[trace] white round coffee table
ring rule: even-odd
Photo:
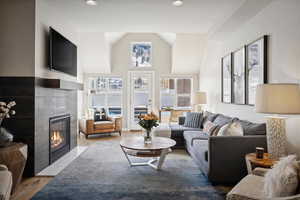
[[[162,166],[166,156],[169,152],[171,152],[170,148],[176,145],[175,141],[169,138],[161,137],[153,137],[152,139],[152,143],[150,144],[144,144],[144,139],[145,138],[136,136],[137,137],[123,137],[120,143],[121,148],[125,155],[131,167],[136,166],[149,166],[157,170],[160,170]],[[148,157],[153,158],[148,161],[149,162],[136,163],[131,161],[129,157],[129,156],[140,157]],[[157,165],[153,164],[157,161]]]

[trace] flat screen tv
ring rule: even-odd
[[[50,69],[53,70],[65,73],[73,76],[77,76],[77,46],[67,39],[62,35],[51,27],[50,28],[50,59],[49,57],[50,63]]]

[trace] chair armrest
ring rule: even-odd
[[[252,171],[252,173],[253,175],[260,176],[264,177],[265,175],[270,169],[258,167],[256,168]]]
[[[115,130],[117,131],[121,131],[122,129],[122,117],[118,117],[116,118],[115,119]]]
[[[79,128],[80,132],[87,133],[85,134],[93,133],[94,129],[94,120],[92,119],[80,119],[79,122]]]
[[[212,179],[216,178],[217,179],[231,180],[232,182],[236,182],[246,175],[247,175],[247,171],[245,159],[246,154],[254,152],[256,147],[260,147],[267,148],[266,136],[262,135],[258,135],[256,136],[210,136],[208,140],[208,156],[209,168],[211,173]]]
[[[184,125],[185,121],[185,116],[179,116],[178,119],[178,124],[180,125]]]
[[[0,164],[0,171],[7,171],[9,169],[4,165]]]

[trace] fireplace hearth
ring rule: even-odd
[[[67,115],[52,117],[49,120],[49,143],[50,149],[49,154],[50,164],[54,162],[64,155],[68,152],[70,151],[70,116],[69,114]]]

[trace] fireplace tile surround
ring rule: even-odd
[[[41,84],[41,79],[34,77],[0,77],[0,101],[9,101],[14,100],[17,104],[15,108],[17,113],[13,118],[4,121],[3,126],[13,133],[15,142],[22,142],[28,144],[28,158],[25,173],[26,176],[33,176],[35,175],[45,168],[50,165],[50,152],[49,141],[50,137],[49,132],[49,119],[52,117],[66,115],[70,115],[70,149],[73,149],[77,144],[76,136],[77,132],[77,89],[68,89],[70,90],[55,88],[47,88]]]

